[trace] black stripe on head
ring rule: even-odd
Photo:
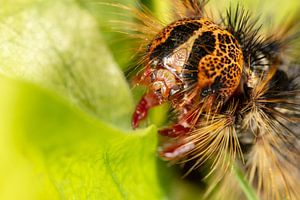
[[[191,80],[189,79],[193,79],[194,84],[197,80],[198,76],[191,76],[188,74],[195,74],[195,70],[198,75],[198,66],[201,59],[207,55],[212,53],[215,49],[215,46],[216,40],[212,32],[203,32],[202,35],[197,38],[194,42],[190,55],[186,64],[185,64],[182,76],[184,77],[184,81],[188,81],[190,84]]]
[[[199,23],[197,22],[187,22],[187,23],[174,27],[166,41],[157,46],[153,51],[150,56],[151,60],[155,58],[161,59],[168,55],[172,53],[174,49],[175,49],[186,42],[193,34],[193,32],[199,29],[203,26]]]

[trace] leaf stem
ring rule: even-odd
[[[252,187],[249,183],[245,178],[244,174],[242,172],[237,166],[233,166],[233,171],[240,186],[246,196],[248,200],[259,200],[259,199],[256,194],[256,193]]]

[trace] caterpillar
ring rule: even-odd
[[[126,23],[128,35],[139,42],[137,57],[135,83],[145,86],[147,90],[138,103],[132,117],[132,127],[136,129],[147,116],[149,109],[164,103],[170,104],[171,112],[175,117],[170,125],[159,130],[159,134],[165,138],[160,146],[159,154],[163,159],[176,163],[194,162],[188,173],[205,164],[209,164],[211,169],[209,175],[214,177],[215,183],[219,185],[222,196],[216,197],[222,199],[227,195],[228,199],[243,199],[242,194],[228,190],[228,185],[234,186],[231,170],[233,166],[237,166],[243,171],[249,182],[254,187],[260,199],[300,199],[300,139],[300,122],[299,51],[300,32],[299,20],[295,17],[285,21],[271,33],[263,31],[264,24],[259,24],[259,18],[239,4],[230,6],[225,13],[219,13],[219,17],[212,16],[206,9],[209,0],[175,0],[172,15],[173,22],[166,24],[155,18],[147,8],[143,6],[139,9],[119,5],[115,5],[128,11],[135,17],[136,21]]]

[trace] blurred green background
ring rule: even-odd
[[[116,1],[100,0],[0,0],[0,200],[19,199],[178,199],[200,199],[203,192],[201,188],[181,180],[179,176],[164,163],[158,160],[156,155],[157,141],[156,129],[154,126],[136,131],[130,130],[130,118],[139,95],[137,90],[133,96],[130,86],[123,73],[131,63],[133,44],[126,36],[112,31],[110,23],[110,19],[133,20],[131,14],[119,8],[105,5],[105,2],[119,2],[125,5],[137,6],[135,0],[122,0]],[[287,15],[299,10],[299,0],[282,1],[276,0],[271,1],[249,0],[240,2],[256,14],[261,14],[261,20],[271,27],[286,19]],[[172,6],[172,1],[142,0],[160,20],[170,21],[167,14]],[[166,120],[165,107],[152,111],[151,120],[147,123],[155,122],[158,126]],[[224,10],[229,5],[229,1],[212,0],[208,5],[212,9]]]

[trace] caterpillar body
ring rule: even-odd
[[[210,17],[205,9],[208,0],[176,0],[174,2],[173,22],[168,24],[161,23],[145,7],[141,10],[119,5],[118,6],[130,11],[137,20],[131,23],[125,23],[129,28],[128,34],[140,42],[138,58],[138,65],[142,72],[136,75],[137,83],[145,86],[147,90],[137,105],[132,117],[132,128],[137,128],[142,120],[146,118],[149,108],[168,102],[171,106],[171,112],[176,114],[175,121],[169,126],[159,130],[159,134],[167,138],[161,145],[159,153],[166,160],[179,163],[194,162],[190,171],[209,162],[211,166],[211,174],[220,185],[221,198],[227,195],[228,199],[242,199],[241,193],[229,191],[228,184],[234,186],[231,171],[232,166],[240,167],[261,198],[266,199],[300,199],[300,139],[300,100],[298,78],[300,73],[298,48],[300,39],[299,22],[296,18],[286,21],[272,34],[264,34],[256,17],[246,10],[239,4],[228,9],[225,15],[220,14],[220,18]]]

